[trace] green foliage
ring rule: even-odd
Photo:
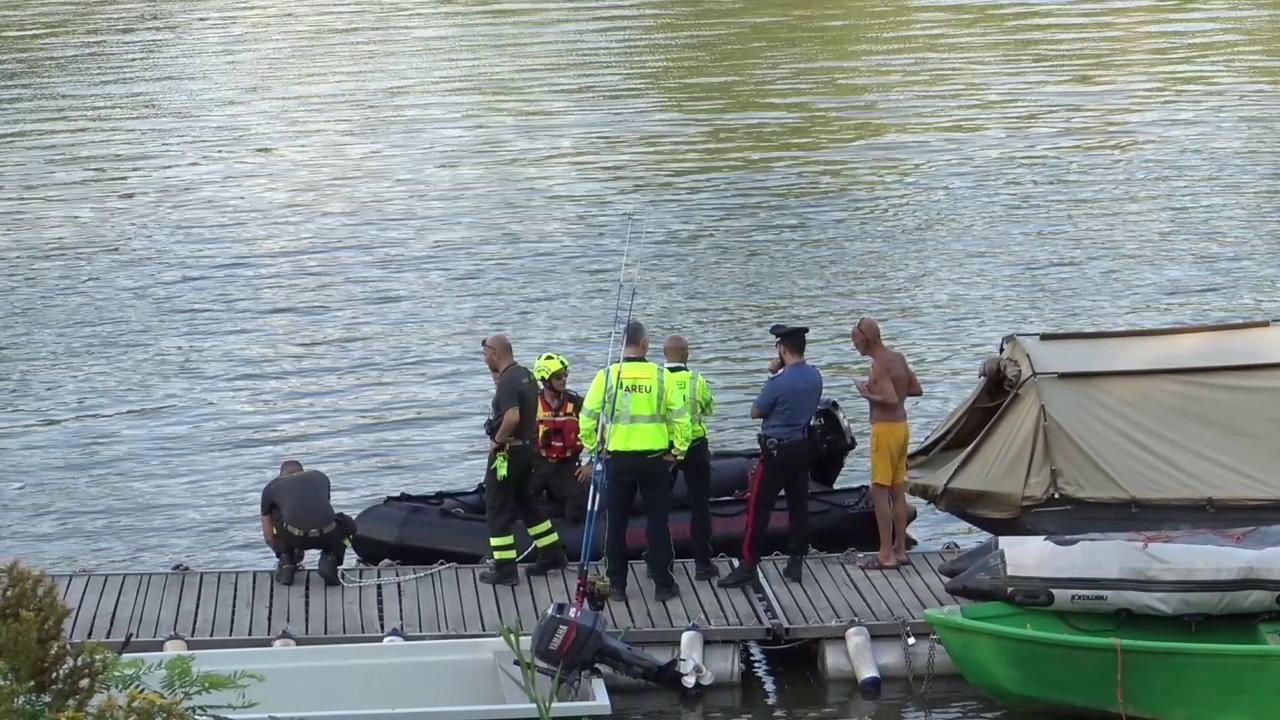
[[[15,561],[7,565],[0,574],[0,699],[0,718],[7,720],[185,720],[208,717],[218,709],[243,709],[243,692],[249,679],[262,679],[248,673],[197,673],[190,656],[177,657],[157,667],[147,668],[138,660],[122,660],[113,652],[97,643],[85,643],[73,648],[64,638],[64,623],[71,612],[63,605],[57,585],[44,573],[25,568]],[[240,692],[240,703],[228,706],[202,705],[194,701],[207,694],[224,690]],[[151,671],[163,671],[163,678],[158,689],[143,687],[142,676]]]
[[[525,653],[520,641],[520,630],[504,625],[500,628],[500,636],[515,656],[520,670],[520,678],[507,675],[520,684],[526,695],[535,706],[540,720],[548,720],[552,717],[551,708],[559,694],[562,679],[558,668],[552,681],[552,687],[545,696],[539,695],[537,688],[538,673],[534,660]]]
[[[218,711],[236,710],[252,708],[256,703],[246,701],[244,692],[250,685],[249,680],[264,681],[261,675],[245,671],[238,671],[228,674],[196,671],[194,657],[189,655],[177,655],[166,660],[145,664],[141,659],[120,660],[106,679],[106,687],[110,690],[126,693],[132,692],[157,695],[176,701],[197,718],[216,717]],[[223,692],[237,692],[237,698],[233,703],[211,704],[196,702],[200,697]],[[162,673],[159,689],[147,687],[144,678]]]

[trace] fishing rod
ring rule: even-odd
[[[575,597],[576,606],[581,608],[585,602],[589,587],[588,572],[595,532],[600,500],[607,486],[607,480],[603,457],[607,447],[609,433],[616,408],[621,379],[620,375],[613,383],[611,398],[607,398],[609,406],[597,428],[597,443],[593,461],[592,477],[590,485]],[[619,291],[615,305],[614,329],[611,335],[605,374],[607,392],[613,363],[612,359],[621,298],[625,282],[625,261],[630,238],[631,225],[629,221],[627,239],[624,249],[624,264],[619,283]],[[639,277],[640,264],[637,259],[632,279],[632,288],[619,355],[620,361],[625,345],[625,327],[631,323]],[[647,219],[644,224],[636,255],[640,256],[647,234]]]

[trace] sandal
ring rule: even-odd
[[[890,570],[899,568],[897,564],[886,564],[881,561],[877,555],[873,555],[868,559],[860,559],[857,564],[862,570]]]

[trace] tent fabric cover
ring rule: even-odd
[[[960,510],[984,517],[1009,518],[1056,495],[1068,499],[1106,503],[1250,505],[1277,503],[1280,491],[1280,328],[1269,326],[1169,335],[1056,339],[1007,337],[1002,359],[1016,363],[1017,381],[993,409],[991,399],[992,378],[987,378],[966,404],[952,413],[910,457],[909,491],[947,510]],[[1253,356],[1244,351],[1248,342],[1257,345]],[[1204,350],[1216,346],[1228,350],[1217,354]]]

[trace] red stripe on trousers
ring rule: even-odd
[[[754,564],[755,560],[752,550],[751,541],[755,517],[755,510],[759,497],[759,487],[764,471],[764,460],[762,457],[757,465],[749,483],[749,496],[747,510],[747,520],[742,553],[743,562]]]

